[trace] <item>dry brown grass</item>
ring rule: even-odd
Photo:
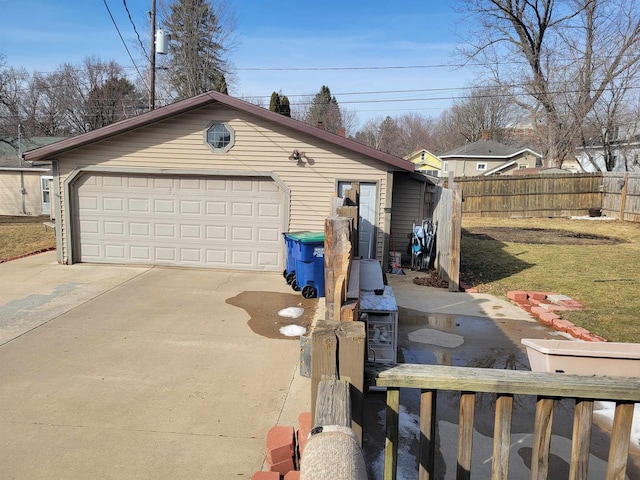
[[[620,238],[625,242],[615,245],[565,245],[522,243],[463,235],[462,244],[462,278],[475,285],[480,291],[505,296],[508,290],[527,290],[551,292],[567,295],[584,303],[585,308],[581,311],[562,313],[564,318],[612,341],[640,342],[640,297],[637,293],[640,282],[640,224],[630,222],[558,219],[511,219],[464,217],[463,228],[472,231],[476,227],[535,228],[565,230],[585,234]]]
[[[56,243],[54,232],[49,228],[46,232],[42,222],[49,219],[46,217],[0,217],[0,260],[4,260],[47,248],[54,247]]]

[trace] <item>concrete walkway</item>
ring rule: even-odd
[[[298,375],[299,341],[261,337],[249,328],[247,312],[225,301],[246,291],[293,293],[278,274],[229,271],[89,265],[56,265],[54,251],[0,265],[0,477],[16,479],[177,479],[248,478],[263,467],[265,435],[274,424],[295,425],[298,414],[309,407],[309,380]],[[292,303],[300,296],[291,295]]]

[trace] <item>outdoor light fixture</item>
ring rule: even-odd
[[[297,166],[303,166],[306,164],[313,165],[314,161],[310,158],[306,156],[305,152],[302,152],[296,149],[294,149],[290,156],[287,158],[290,160],[294,160],[297,162]]]

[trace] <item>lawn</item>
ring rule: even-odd
[[[48,228],[46,232],[42,221],[48,221],[49,217],[20,217],[0,216],[0,260],[5,260],[13,257],[56,246],[55,236],[52,228]]]
[[[483,292],[505,297],[508,290],[524,290],[550,292],[567,295],[583,303],[585,307],[582,311],[563,312],[562,317],[611,341],[640,343],[640,296],[637,291],[640,280],[640,224],[627,222],[595,220],[547,219],[512,219],[463,217],[463,234],[461,244],[461,278]]]

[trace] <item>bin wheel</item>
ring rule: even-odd
[[[286,280],[287,275],[287,271],[285,268],[283,271],[283,276]]]
[[[291,285],[293,281],[294,281],[296,277],[295,272],[291,272],[287,274],[285,278],[288,285]]]
[[[297,277],[296,279],[294,275],[294,277],[290,285],[294,291],[299,291],[301,290],[297,282]]]
[[[305,285],[307,286],[303,287],[302,292],[301,291],[303,297],[308,299],[317,297],[317,291],[315,287],[310,285]]]

